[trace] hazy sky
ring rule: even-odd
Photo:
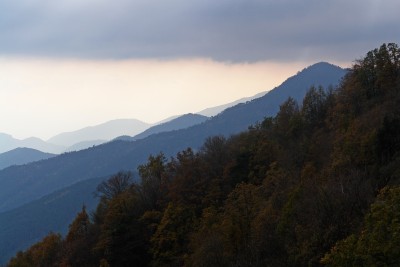
[[[302,0],[167,0],[1,0],[0,5],[0,132],[8,133],[18,138],[37,136],[45,139],[60,132],[69,131],[119,118],[136,118],[148,122],[154,122],[173,115],[199,111],[205,108],[225,103],[271,89],[306,66],[319,61],[326,61],[346,67],[355,59],[385,42],[399,42],[400,36],[399,18],[400,0]]]

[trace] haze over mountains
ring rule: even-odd
[[[198,112],[197,114],[198,114],[209,117],[214,116],[218,114],[224,110],[230,107],[234,106],[238,104],[247,102],[257,98],[261,97],[266,94],[266,92],[262,92],[250,97],[248,97],[242,98],[233,102],[232,102],[214,107],[208,108]]]
[[[0,154],[14,149],[24,147],[34,149],[46,153],[57,154],[81,150],[107,142],[116,138],[120,140],[127,139],[133,140],[146,137],[148,135],[164,131],[176,130],[185,128],[204,121],[209,117],[214,116],[218,114],[227,108],[231,107],[240,103],[244,103],[253,99],[263,96],[266,92],[262,92],[251,97],[247,97],[225,104],[208,108],[191,115],[187,114],[174,116],[153,124],[148,123],[135,119],[118,119],[72,131],[58,134],[46,140],[41,139],[36,137],[32,137],[21,140],[17,139],[6,133],[0,133]],[[128,137],[123,139],[122,135]]]
[[[60,134],[52,138],[55,142],[67,144],[74,143],[74,144],[66,148],[63,146],[57,146],[52,143],[42,141],[40,139],[32,138],[25,141],[17,140],[8,135],[3,134],[5,143],[7,139],[14,140],[11,144],[3,143],[3,148],[18,147],[14,149],[0,154],[0,169],[14,165],[19,165],[28,163],[43,159],[48,158],[47,154],[56,155],[51,153],[42,152],[36,149],[30,148],[32,145],[34,148],[36,143],[42,144],[43,151],[47,151],[46,148],[52,146],[56,147],[55,150],[60,153],[77,151],[102,144],[118,136],[117,140],[134,141],[132,140],[143,138],[149,135],[161,132],[183,129],[205,121],[208,117],[197,114],[187,114],[180,116],[176,116],[168,118],[148,128],[148,124],[135,120],[116,120],[104,123],[97,126],[88,127],[80,130],[67,133]],[[119,136],[121,134],[132,134],[143,128],[145,124],[146,130],[138,134],[133,137],[128,135]],[[95,140],[96,137],[103,137],[106,139]],[[30,140],[39,140],[41,141],[29,143]],[[88,141],[75,142],[83,139],[88,139]],[[26,145],[23,149],[18,145]],[[30,150],[37,151],[33,154]],[[26,150],[28,153],[21,153]],[[14,152],[14,150],[19,152]]]
[[[195,114],[191,114],[179,115],[168,118],[156,123],[152,124],[141,121],[137,119],[118,119],[72,131],[58,134],[45,141],[36,137],[32,137],[21,140],[17,139],[6,133],[0,133],[0,154],[17,148],[27,147],[47,153],[59,154],[65,152],[77,151],[101,144],[122,136],[135,137],[134,139],[144,138],[148,135],[163,131],[176,130],[188,127],[204,121],[208,117],[216,115],[225,109],[234,105],[248,101],[266,94],[263,92],[252,97],[243,98],[236,101],[218,106],[205,109]]]
[[[153,125],[136,119],[117,119],[93,126],[86,127],[81,129],[69,132],[61,133],[45,141],[38,138],[33,137],[22,140],[18,140],[7,134],[0,134],[0,153],[8,151],[18,147],[24,147],[36,149],[45,152],[57,154],[70,151],[82,149],[108,141],[118,136],[125,135],[135,135],[147,129]]]
[[[49,143],[46,142],[38,138],[32,137],[21,140],[12,137],[11,135],[3,133],[0,133],[0,153],[6,152],[14,149],[20,147],[25,147],[35,149],[44,152],[57,154],[65,148],[61,146]]]
[[[78,143],[93,140],[102,140],[107,141],[112,139],[120,135],[136,135],[152,126],[149,124],[136,119],[117,119],[119,120],[114,120],[98,125],[84,128],[76,131],[63,133],[57,135],[47,140],[47,142],[55,144],[62,146],[69,147],[74,145]]]
[[[126,139],[126,141],[132,141],[144,138],[153,134],[170,131],[183,129],[205,122],[208,118],[209,117],[197,114],[186,114],[167,122],[162,123],[158,125],[152,127],[146,130],[141,133],[136,135],[129,139]]]
[[[156,133],[135,141],[125,141],[117,140],[76,152],[67,153],[45,160],[22,166],[15,166],[0,171],[0,212],[14,211],[23,205],[52,193],[63,188],[98,177],[107,177],[119,171],[136,171],[137,166],[145,162],[150,154],[156,154],[163,152],[167,157],[173,156],[178,152],[189,147],[197,150],[208,136],[222,135],[229,136],[245,130],[266,117],[275,115],[279,108],[280,104],[290,96],[300,102],[310,86],[322,85],[325,89],[331,85],[335,87],[348,71],[328,63],[321,62],[313,65],[303,70],[260,98],[228,108],[220,114],[188,128],[179,130]],[[85,204],[90,196],[77,194],[77,200]],[[0,242],[17,242],[17,240],[3,240]],[[16,220],[14,227],[21,227]],[[97,184],[91,184],[89,188],[95,188]],[[61,209],[55,212],[68,212]],[[14,218],[24,215],[18,213]],[[65,230],[66,225],[58,227]],[[67,225],[70,220],[65,221]]]
[[[45,141],[35,137],[33,137],[21,140],[14,138],[11,135],[0,133],[0,154],[16,148],[23,147],[35,149],[44,152],[58,154],[66,152],[76,151],[107,142],[115,138],[123,135],[132,136],[139,134],[148,129],[159,124],[163,124],[172,121],[172,125],[169,125],[170,129],[179,129],[190,126],[201,121],[199,120],[186,120],[187,122],[181,125],[177,122],[174,121],[175,118],[170,118],[159,123],[153,124],[146,123],[136,119],[119,119],[106,122],[98,125],[86,127],[75,131],[61,133]],[[154,128],[151,132],[157,132]],[[183,117],[181,120],[185,120]]]

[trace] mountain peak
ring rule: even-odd
[[[320,71],[328,69],[339,69],[344,70],[341,67],[328,62],[323,61],[312,64],[301,71],[302,72],[307,70],[308,71],[313,71],[318,70]]]

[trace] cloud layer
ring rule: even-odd
[[[13,133],[16,137],[35,135],[42,137],[118,118],[135,118],[154,121],[173,115],[198,111],[204,108],[222,104],[269,89],[307,65],[320,61],[327,61],[346,67],[352,61],[363,56],[368,51],[386,42],[400,43],[399,11],[400,1],[396,0],[279,0],[47,0],[1,0],[0,5],[0,110],[1,132]]]
[[[165,59],[202,57],[225,61],[298,60],[311,60],[323,58],[327,60],[351,60],[384,42],[399,42],[400,35],[399,18],[400,2],[396,0],[326,0],[284,1],[262,0],[130,0],[57,0],[5,0],[0,3],[0,54],[4,55],[87,58],[94,59],[161,58]]]

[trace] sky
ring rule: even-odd
[[[400,32],[398,11],[400,7],[400,0],[280,0],[84,0],[1,0],[0,5],[0,131],[21,139],[34,136],[46,139],[61,132],[70,131],[120,118],[134,118],[153,123],[174,115],[197,112],[206,108],[230,102],[272,89],[302,69],[316,62],[325,61],[344,67],[350,67],[354,61],[384,43],[394,42],[399,44]]]

